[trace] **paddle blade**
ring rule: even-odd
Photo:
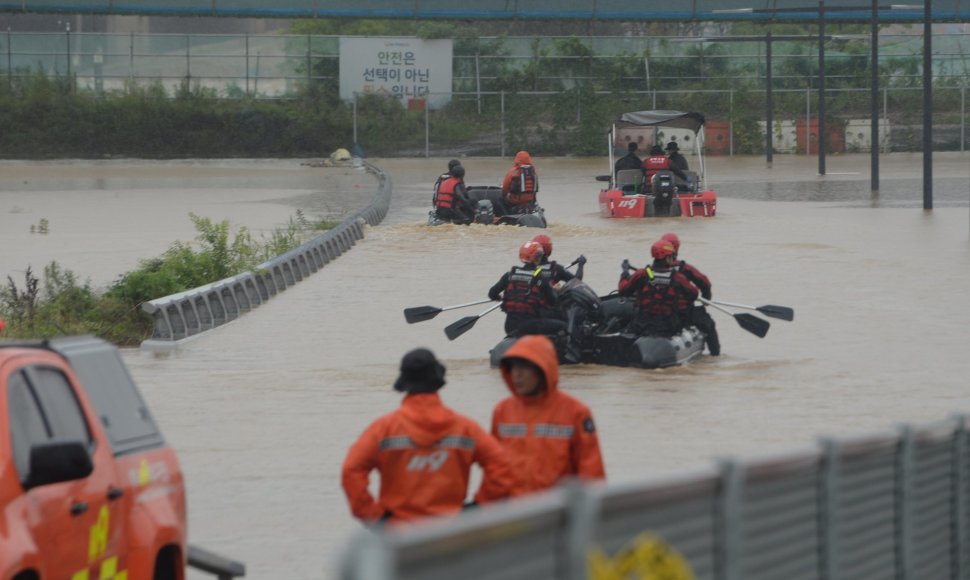
[[[767,316],[793,322],[794,313],[793,309],[789,307],[770,305],[764,305],[755,309]]]
[[[594,177],[596,181],[604,182],[608,182],[612,179],[612,175],[599,175]]]
[[[734,314],[733,316],[740,326],[747,331],[763,339],[767,334],[771,324],[767,321],[750,314]]]
[[[454,340],[472,328],[478,320],[480,315],[465,317],[447,326],[444,330],[446,335],[449,340]]]
[[[429,306],[421,306],[419,307],[406,308],[404,311],[405,318],[408,323],[414,323],[429,320],[438,315],[443,310],[440,308]]]

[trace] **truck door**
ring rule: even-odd
[[[28,477],[30,446],[52,440],[80,440],[88,447],[94,468],[90,476],[77,480],[38,486],[26,491],[28,525],[47,566],[47,575],[53,578],[69,578],[73,580],[110,579],[125,569],[125,518],[121,511],[121,490],[113,464],[112,452],[104,438],[94,436],[102,431],[86,419],[86,411],[67,375],[60,368],[38,364],[25,366],[9,375],[8,386],[12,442],[18,474],[22,482]]]

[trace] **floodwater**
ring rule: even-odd
[[[794,323],[774,319],[764,340],[747,333],[730,317],[714,310],[724,351],[720,358],[703,357],[686,368],[643,370],[581,365],[563,369],[561,386],[593,407],[610,481],[632,480],[703,465],[718,457],[760,455],[810,445],[821,435],[841,436],[942,419],[956,412],[970,412],[970,304],[965,300],[970,283],[970,157],[966,154],[935,155],[937,209],[922,211],[920,156],[884,156],[880,196],[869,193],[869,156],[829,156],[826,176],[818,176],[815,157],[776,157],[772,168],[756,158],[709,159],[708,182],[722,196],[714,219],[606,220],[597,215],[595,175],[609,171],[603,159],[535,159],[541,182],[540,203],[546,208],[557,259],[566,263],[581,253],[587,256],[586,281],[603,295],[615,287],[622,259],[644,264],[652,241],[668,230],[680,234],[682,256],[712,277],[715,299],[751,305],[776,304],[795,308]],[[458,304],[484,298],[487,288],[516,261],[518,246],[538,231],[505,227],[425,227],[431,184],[448,160],[372,160],[394,179],[390,215],[344,256],[254,311],[225,326],[189,340],[169,355],[127,349],[124,355],[187,475],[191,542],[246,562],[249,578],[333,578],[340,550],[360,527],[350,516],[338,481],[345,450],[371,421],[396,407],[400,397],[391,390],[401,354],[418,345],[432,348],[448,367],[444,402],[487,425],[493,405],[508,393],[496,372],[488,368],[487,350],[502,337],[502,314],[486,315],[467,333],[450,343],[441,331],[447,324],[486,307],[447,312],[430,321],[408,326],[401,311],[408,306]],[[255,162],[2,163],[0,171],[0,275],[57,259],[101,284],[109,282],[141,259],[159,254],[174,240],[194,237],[188,212],[267,232],[301,208],[312,218],[319,213],[350,211],[369,201],[374,179],[352,169],[303,167],[296,160]],[[497,184],[509,160],[465,159],[468,184]],[[49,215],[49,234],[29,234],[29,225]]]

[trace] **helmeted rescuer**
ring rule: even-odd
[[[659,171],[664,170],[670,170],[670,159],[664,154],[664,150],[658,145],[653,145],[649,152],[649,156],[644,159],[642,168],[644,173],[645,190],[650,191],[652,188],[654,175]]]
[[[436,216],[441,219],[467,224],[472,222],[473,211],[465,189],[464,181],[465,171],[464,167],[459,164],[450,169],[450,176],[441,182],[438,188],[434,199]]]
[[[503,355],[500,365],[501,375],[511,394],[494,408],[491,431],[509,454],[514,482],[512,491],[513,497],[554,487],[565,478],[576,477],[588,481],[605,479],[605,471],[592,414],[588,406],[559,389],[559,368],[555,346],[546,336],[525,336],[516,341]],[[489,490],[486,483],[481,490]]]
[[[681,309],[683,304],[692,304],[698,296],[698,291],[683,274],[674,269],[675,250],[673,244],[667,240],[659,240],[651,246],[651,254],[654,259],[652,265],[638,270],[631,275],[625,262],[618,285],[619,295],[635,296],[638,314],[628,330],[640,334],[670,337],[682,330],[684,326],[690,323],[688,312]]]
[[[502,300],[501,308],[506,313],[505,330],[508,335],[523,334],[553,334],[566,330],[566,325],[557,307],[557,298],[550,279],[544,275],[541,263],[544,253],[541,243],[529,240],[519,248],[519,255],[522,265],[513,267],[500,278],[488,291],[488,297],[492,300]]]
[[[669,241],[674,246],[674,269],[682,273],[698,290],[701,296],[708,300],[712,300],[712,285],[708,277],[692,265],[679,258],[680,239],[674,232],[667,232],[660,239]],[[720,356],[720,345],[715,322],[703,305],[692,303],[681,305],[681,309],[688,312],[692,324],[705,333],[705,339],[709,352],[713,356]]]
[[[419,348],[409,352],[402,358],[399,377],[393,385],[395,390],[406,393],[399,409],[374,421],[350,448],[342,467],[342,484],[354,516],[367,523],[386,521],[403,522],[425,517],[453,514],[461,510],[465,502],[471,465],[477,462],[484,471],[482,486],[474,498],[475,503],[481,504],[507,497],[510,492],[512,481],[508,456],[498,442],[474,421],[453,411],[443,404],[437,392],[445,383],[445,368],[429,349]],[[369,473],[374,470],[380,473],[380,491],[377,500],[368,491]]]
[[[505,176],[502,185],[502,197],[506,212],[511,214],[524,212],[536,203],[539,186],[539,181],[530,154],[526,151],[520,151],[515,156],[514,163]]]
[[[567,282],[575,277],[581,279],[583,276],[583,270],[586,260],[585,256],[581,255],[576,259],[577,267],[577,273],[574,275],[563,266],[555,261],[550,259],[553,249],[553,243],[550,237],[545,234],[538,234],[532,238],[532,241],[537,242],[543,247],[543,255],[540,264],[544,271],[543,275],[549,277],[554,285],[560,282]]]
[[[451,177],[451,171],[455,166],[462,165],[459,159],[451,159],[448,163],[448,167],[447,171],[441,174],[436,180],[433,187],[434,197],[436,198],[439,187],[442,182],[450,177]]]

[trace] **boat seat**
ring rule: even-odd
[[[640,192],[641,187],[643,180],[643,174],[641,170],[637,169],[624,169],[616,172],[615,187],[620,190],[626,195],[636,194]]]

